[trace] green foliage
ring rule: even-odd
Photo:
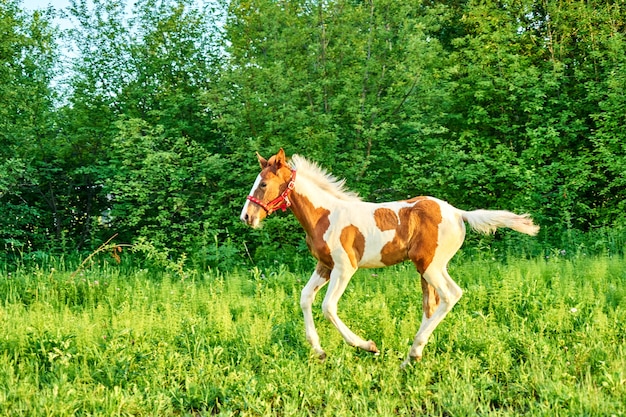
[[[220,125],[230,141],[245,150],[270,149],[285,146],[288,152],[299,152],[323,163],[327,167],[353,180],[362,179],[373,168],[369,166],[376,157],[380,160],[403,151],[398,133],[405,123],[424,115],[419,103],[432,93],[428,84],[433,76],[428,70],[439,65],[432,60],[442,51],[435,39],[429,38],[430,32],[439,24],[438,7],[425,11],[420,2],[380,2],[376,4],[343,2],[326,3],[293,3],[289,6],[274,2],[231,2],[226,29],[230,67],[223,75],[222,82],[231,98],[220,103]],[[360,186],[376,190],[386,179],[371,174]]]
[[[51,10],[28,14],[19,9],[19,3],[14,1],[3,1],[0,5],[0,211],[0,245],[24,251],[31,250],[45,242],[52,229],[51,224],[57,218],[51,203],[54,198],[49,187],[48,175],[53,169],[49,163],[49,152],[53,152],[50,136],[52,129],[52,106],[55,95],[49,84],[54,75],[57,53],[54,31],[50,23],[54,15]]]
[[[257,172],[254,150],[267,155],[281,147],[320,162],[368,200],[381,201],[428,194],[440,197],[463,209],[496,208],[530,212],[542,227],[537,253],[580,236],[566,248],[587,243],[591,239],[580,234],[626,227],[624,108],[625,70],[624,6],[614,2],[541,2],[525,0],[505,4],[494,1],[439,2],[374,0],[363,2],[339,0],[320,2],[144,0],[133,3],[130,15],[125,2],[74,0],[64,12],[73,26],[65,31],[54,26],[54,18],[62,13],[52,8],[26,13],[17,0],[0,4],[0,243],[6,250],[0,256],[10,262],[28,253],[90,252],[116,232],[129,244],[147,241],[176,260],[183,256],[194,264],[229,268],[243,263],[309,265],[299,254],[305,249],[293,240],[299,229],[291,217],[276,217],[262,231],[249,231],[236,218]],[[60,55],[71,49],[71,60]]]
[[[454,262],[449,271],[465,290],[464,297],[437,329],[422,361],[403,371],[399,367],[422,317],[419,281],[411,265],[402,265],[382,271],[360,271],[341,300],[340,315],[356,332],[376,340],[382,352],[376,357],[346,345],[332,325],[323,319],[318,298],[314,309],[321,340],[330,356],[323,363],[313,357],[305,340],[298,295],[307,277],[282,268],[256,269],[223,274],[185,268],[183,276],[173,271],[157,275],[146,269],[122,269],[114,264],[95,265],[74,276],[59,264],[56,269],[23,269],[0,275],[0,387],[0,412],[4,415],[315,415],[547,415],[623,415],[626,405],[625,323],[622,319],[626,302],[622,257],[580,257],[568,260],[558,255],[547,259],[511,260],[506,264],[485,259]]]
[[[192,140],[184,138],[172,138],[165,136],[162,127],[152,128],[145,122],[134,119],[119,124],[120,132],[112,144],[112,154],[111,166],[115,168],[107,182],[105,189],[111,194],[111,199],[114,204],[110,221],[122,230],[137,231],[160,246],[165,247],[172,243],[179,244],[178,248],[185,247],[201,230],[188,229],[191,225],[198,227],[208,220],[206,214],[212,196],[207,191],[214,187],[219,175],[223,170],[223,163],[219,157],[212,155]],[[128,240],[130,236],[121,236]]]

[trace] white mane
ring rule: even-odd
[[[293,155],[289,164],[297,171],[297,178],[303,177],[314,183],[315,186],[339,199],[346,201],[362,201],[358,194],[348,190],[345,186],[345,179],[338,179],[315,163],[310,161],[299,155]]]

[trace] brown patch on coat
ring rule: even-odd
[[[423,200],[417,202],[414,207],[420,224],[415,237],[408,252],[409,257],[414,263],[418,271],[423,274],[431,263],[438,245],[438,237],[439,225],[442,221],[441,210],[439,204],[432,200]]]
[[[365,239],[363,235],[357,227],[353,225],[351,225],[344,228],[341,232],[340,237],[340,241],[344,250],[348,256],[351,264],[353,268],[357,268],[359,263],[363,256],[365,245]]]
[[[423,311],[426,316],[426,318],[430,318],[434,313],[440,302],[439,294],[438,294],[433,286],[431,286],[422,276],[421,281],[421,285],[423,293]]]
[[[291,209],[303,227],[306,233],[306,242],[312,255],[326,268],[330,271],[334,265],[329,248],[323,237],[330,225],[330,218],[329,220],[330,211],[321,207],[315,208],[308,198],[296,193],[294,189],[290,197],[292,204]]]
[[[398,227],[398,218],[396,214],[393,210],[386,208],[379,208],[374,211],[374,216],[377,227],[382,231],[385,231],[395,229]]]
[[[412,200],[416,203],[410,207],[406,207],[399,210],[399,224],[396,229],[396,233],[392,241],[388,242],[381,250],[381,261],[386,265],[392,265],[408,259],[412,260],[420,274],[424,273],[432,261],[437,247],[438,235],[438,227],[442,220],[440,206],[434,201],[419,197]]]
[[[331,270],[323,264],[319,261],[316,267],[316,273],[326,280],[327,281],[329,281],[330,277]],[[317,285],[314,289],[314,293],[318,291],[322,285],[318,286]]]
[[[410,203],[414,203],[425,200],[428,198],[424,196],[418,196],[407,200],[405,200],[405,202]]]

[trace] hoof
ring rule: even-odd
[[[313,346],[313,351],[315,355],[320,362],[323,362],[326,358],[326,352],[320,347],[322,346],[316,345],[318,346]]]
[[[375,354],[375,355],[379,355],[380,353],[375,343],[371,340],[370,339],[367,343],[367,345],[366,350]]]
[[[411,356],[409,355],[402,363],[400,367],[403,369],[417,361],[421,361],[422,357],[420,356]]]

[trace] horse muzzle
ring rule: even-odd
[[[242,212],[240,218],[244,223],[253,228],[258,228],[262,219],[261,212],[262,211],[252,207],[249,208],[247,204]]]

